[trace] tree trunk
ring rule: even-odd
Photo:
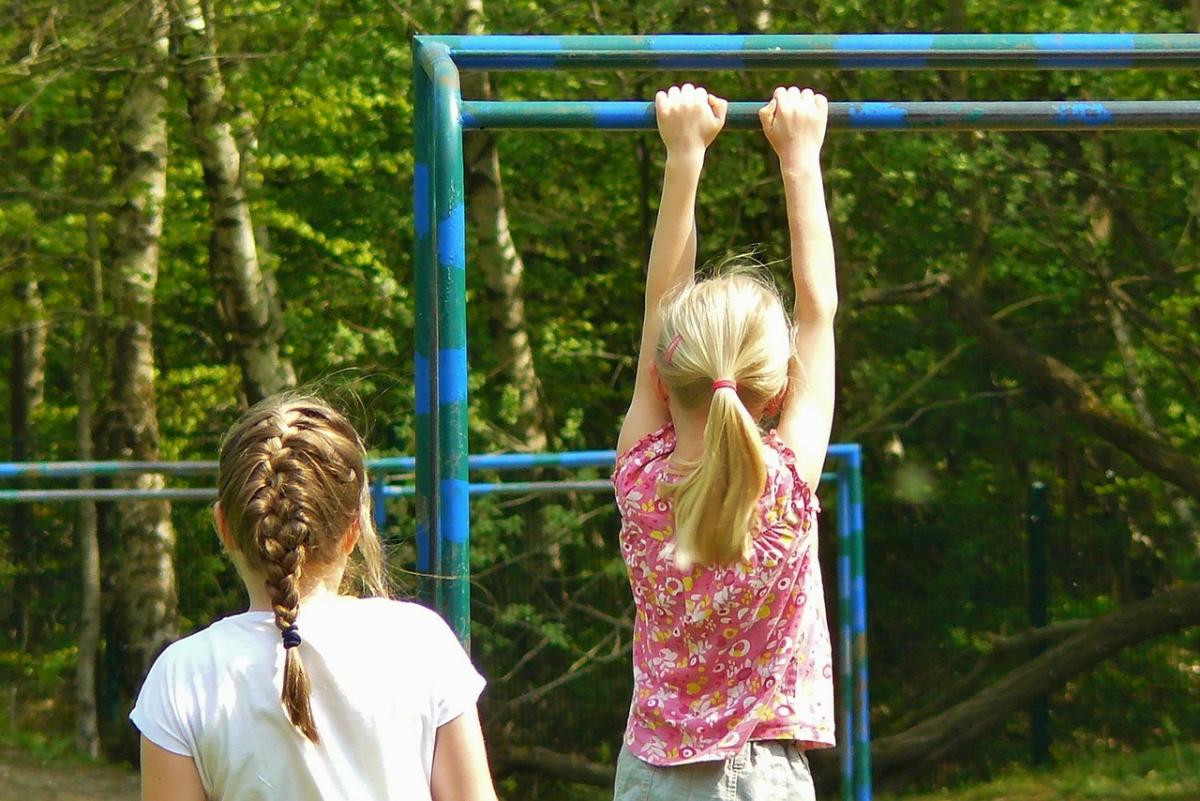
[[[1161,435],[1161,430],[1148,402],[1142,370],[1132,336],[1119,300],[1113,289],[1113,277],[1108,261],[1113,231],[1113,216],[1100,195],[1092,197],[1091,243],[1096,247],[1095,270],[1105,290],[1105,306],[1123,367],[1130,402],[1139,424],[1148,431]],[[1164,490],[1175,514],[1191,539],[1193,549],[1200,552],[1200,529],[1188,500],[1173,486],[1168,484]]]
[[[76,673],[76,693],[77,707],[76,743],[79,751],[92,757],[100,756],[96,693],[96,667],[101,625],[101,580],[96,503],[86,500],[79,503],[76,530],[80,559],[81,598]],[[87,217],[88,254],[83,317],[76,355],[75,387],[79,411],[76,426],[77,458],[83,462],[93,459],[93,368],[102,295],[102,271],[96,215],[89,210]],[[95,486],[92,476],[80,476],[78,488],[86,490]]]
[[[211,25],[205,18],[199,0],[172,0],[174,19],[172,33],[178,56],[178,70],[183,80],[194,138],[203,169],[213,229],[209,244],[210,273],[217,299],[217,311],[242,373],[244,391],[250,403],[295,385],[296,379],[291,360],[279,353],[284,327],[274,276],[260,265],[251,216],[245,194],[243,166],[225,102],[226,89],[217,58]]]
[[[37,280],[20,273],[12,290],[20,312],[11,336],[11,357],[9,383],[9,413],[12,461],[23,462],[31,460],[36,453],[36,437],[32,418],[42,399],[44,383],[46,324],[43,305]],[[16,571],[13,584],[13,620],[17,645],[23,651],[33,638],[36,616],[31,613],[40,593],[38,536],[35,532],[31,505],[21,503],[12,505],[9,513],[11,545]],[[25,259],[23,254],[18,256],[19,269]]]
[[[132,41],[140,43],[136,73],[132,76],[118,115],[116,135],[120,147],[115,176],[119,205],[114,214],[108,284],[114,310],[108,403],[103,424],[104,456],[114,459],[155,460],[159,458],[152,338],[153,313],[166,182],[167,133],[166,116],[168,17],[163,0],[142,0],[131,17]],[[113,648],[122,710],[126,712],[149,666],[162,648],[178,636],[177,600],[173,559],[175,539],[168,503],[160,501],[120,501],[116,505],[118,544],[114,560],[105,572],[120,576],[113,584],[112,631],[107,647]],[[114,478],[114,486],[156,490],[164,485],[161,474]],[[131,745],[126,738],[120,751]]]
[[[963,291],[951,281],[943,279],[948,298],[948,312],[978,338],[983,348],[1038,389],[1061,399],[1077,418],[1100,437],[1126,453],[1153,474],[1179,488],[1192,497],[1200,497],[1200,463],[1174,446],[1156,433],[1145,429],[1127,420],[1104,402],[1078,373],[1057,359],[1034,350],[1003,328],[980,308],[974,294]]]
[[[547,429],[525,312],[523,281],[524,265],[510,233],[495,136],[489,132],[471,132],[465,141],[464,163],[469,201],[467,209],[469,224],[479,240],[473,262],[482,272],[488,293],[486,302],[492,325],[492,344],[503,371],[503,380],[519,394],[512,446],[520,450],[543,451],[548,447]],[[485,34],[483,0],[463,0],[463,21],[459,28],[464,34],[475,35]],[[484,72],[467,72],[461,76],[463,95],[474,98],[491,98],[489,75]]]
[[[901,783],[922,770],[923,766],[961,752],[1034,699],[1059,688],[1069,679],[1129,647],[1152,638],[1200,624],[1200,584],[1188,584],[1168,590],[1089,622],[1076,633],[1037,657],[1026,662],[971,698],[898,734],[876,739],[872,744],[872,766],[882,785]],[[837,758],[833,753],[813,752],[814,761],[830,773]]]

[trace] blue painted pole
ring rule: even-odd
[[[1035,34],[913,34],[775,35],[527,36],[418,36],[420,43],[446,45],[462,70],[503,70],[622,69],[671,70],[818,68],[845,70],[879,69],[898,70],[929,69],[1101,69],[1194,67],[1200,60],[1200,34],[1049,33]]]
[[[837,573],[839,607],[838,622],[839,640],[838,665],[839,685],[838,740],[841,745],[841,801],[856,801],[854,774],[857,743],[853,735],[854,707],[853,630],[854,600],[851,570],[853,548],[851,540],[852,533],[850,492],[847,463],[844,459],[839,467],[836,494],[838,540]]]
[[[831,102],[828,123],[830,130],[867,131],[962,130],[1084,131],[1158,129],[1200,129],[1200,101],[1068,101]],[[656,126],[653,102],[643,101],[472,101],[463,102],[463,127],[467,129],[592,129],[616,131],[653,130]],[[763,103],[758,101],[730,103],[726,124],[727,129],[760,130],[758,112]]]
[[[414,370],[416,459],[406,458],[407,469],[415,469],[416,499],[415,519],[416,565],[421,600],[434,608],[441,609],[437,531],[441,503],[437,480],[438,448],[437,435],[438,407],[434,401],[438,396],[436,361],[437,351],[437,301],[436,246],[433,222],[434,196],[432,153],[432,81],[419,55],[419,46],[414,43],[414,178],[413,183],[414,237],[415,347]]]
[[[866,553],[861,449],[856,445],[845,461],[847,475],[851,552],[853,656],[854,677],[853,686],[853,737],[855,744],[853,774],[856,801],[870,801],[872,795],[871,774],[871,746],[867,638]]]
[[[469,565],[469,515],[466,299],[465,206],[462,151],[461,98],[458,71],[446,47],[434,44],[420,50],[433,85],[434,153],[434,218],[437,258],[437,359],[429,364],[431,375],[436,371],[438,416],[436,434],[438,445],[437,480],[440,497],[440,512],[435,536],[441,550],[438,567],[442,589],[442,612],[465,646],[469,644],[470,602]]]

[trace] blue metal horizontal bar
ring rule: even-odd
[[[907,34],[785,35],[517,36],[417,36],[418,50],[447,46],[456,65],[463,70],[523,70],[617,68],[657,70],[672,69],[705,69],[830,68],[847,70],[868,69],[1059,69],[1186,68],[1200,65],[1200,34],[1051,33],[1035,34]]]
[[[217,492],[215,488],[174,488],[152,489],[120,488],[105,488],[101,489],[33,489],[24,490],[0,489],[0,503],[69,502],[89,500],[103,502],[112,502],[128,500],[199,501],[212,501],[217,499]]]
[[[24,477],[65,478],[87,475],[100,476],[107,475],[157,473],[168,475],[199,475],[216,473],[218,463],[214,461],[65,461],[61,462],[0,462],[0,480]]]
[[[0,480],[24,477],[37,478],[67,478],[83,476],[156,473],[168,475],[191,475],[214,474],[218,468],[216,461],[91,461],[69,461],[65,462],[0,462]],[[614,464],[616,453],[613,449],[554,453],[539,453],[477,454],[469,457],[470,469],[499,471],[553,467],[571,469],[595,467],[610,468]],[[146,492],[156,497],[166,497],[155,493],[170,492],[182,493],[178,499],[192,498],[189,493],[211,492],[203,489],[183,488],[176,490],[138,490],[114,488],[90,490],[67,489],[57,490],[0,490],[0,501],[37,500],[42,498],[19,496],[13,493],[56,493],[53,497],[68,500],[85,499],[80,493],[91,493],[94,499],[110,499],[117,496],[104,493]],[[368,470],[378,473],[412,471],[415,466],[415,458],[408,456],[367,459]],[[830,457],[845,458],[858,452],[858,444],[831,444],[827,452]]]
[[[831,102],[828,122],[830,129],[869,131],[906,130],[1029,130],[1074,131],[1152,129],[1200,129],[1200,101],[1182,100],[1178,101],[1017,101],[995,102],[952,101],[934,102]],[[654,130],[656,126],[653,102],[643,101],[474,101],[463,102],[463,129],[565,129]],[[731,102],[725,127],[736,129],[760,129],[758,114],[762,102]]]

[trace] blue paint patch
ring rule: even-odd
[[[464,108],[461,113],[460,118],[460,125],[465,130],[478,130],[479,124],[475,114],[469,111]]]
[[[1076,53],[1080,55],[1064,58],[1060,55],[1040,57],[1038,63],[1044,66],[1089,68],[1106,66],[1111,67],[1127,67],[1132,65],[1132,59],[1135,49],[1135,36],[1128,34],[1100,34],[1069,33],[1065,34],[1036,34],[1031,37],[1035,47],[1044,53]],[[1108,57],[1100,58],[1095,55],[1096,50],[1124,52],[1129,53],[1127,57]]]
[[[1100,127],[1111,124],[1113,120],[1113,113],[1105,104],[1098,102],[1072,102],[1054,106],[1056,121],[1063,125],[1074,125],[1081,124]]]
[[[456,479],[445,479],[440,482],[442,505],[440,519],[440,531],[443,539],[454,544],[463,544],[469,540],[469,485],[467,481]]]
[[[891,103],[883,102],[850,103],[849,113],[850,128],[869,129],[898,129],[907,127],[907,110]]]
[[[865,582],[863,577],[859,576],[852,581],[852,597],[858,602],[852,604],[852,625],[855,633],[866,633],[866,623]]]
[[[474,36],[462,37],[455,42],[452,51],[455,55],[460,53],[467,54],[477,50],[514,52],[519,53],[558,53],[564,50],[563,43],[558,36],[526,35],[501,35]]]
[[[854,69],[867,67],[882,68],[925,68],[929,61],[926,56],[882,57],[866,57],[861,55],[863,51],[918,52],[932,50],[935,39],[933,35],[925,34],[855,34],[837,36],[834,41],[834,50],[847,54],[838,59],[838,67]]]
[[[437,234],[438,266],[461,270],[465,269],[465,208],[460,201],[450,211],[449,215],[439,220]]]
[[[590,104],[592,108],[593,127],[597,129],[656,129],[656,124],[654,106],[653,102],[631,101],[609,101],[611,102]]]
[[[429,415],[431,406],[430,401],[429,382],[430,376],[429,361],[424,355],[417,353],[414,358],[415,406],[415,414],[420,415]]]
[[[414,166],[413,182],[414,190],[414,221],[417,239],[425,238],[429,235],[431,215],[430,206],[431,199],[430,188],[430,172],[428,164],[418,163]]]
[[[438,368],[439,372],[438,399],[439,405],[445,405],[466,402],[468,391],[468,375],[467,354],[464,348],[439,350],[438,359],[439,364]]]

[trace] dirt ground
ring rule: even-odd
[[[131,770],[117,767],[56,760],[50,763],[44,763],[20,751],[0,748],[0,801],[136,801],[139,797],[139,784],[137,775]]]

